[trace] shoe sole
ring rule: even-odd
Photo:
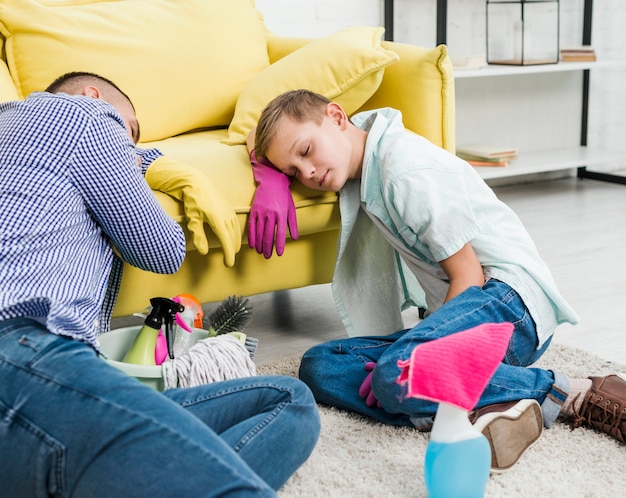
[[[491,449],[491,472],[500,473],[506,471],[516,464],[525,451],[531,447],[540,437],[543,429],[543,421],[540,406],[536,400],[524,399],[505,412],[488,413],[479,418],[473,426],[488,439]]]

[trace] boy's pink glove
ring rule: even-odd
[[[258,185],[253,198],[248,225],[248,234],[249,246],[269,260],[272,255],[275,240],[276,253],[279,257],[283,254],[286,240],[286,231],[288,225],[291,236],[294,240],[298,238],[298,229],[294,202],[290,190],[291,178],[278,170],[267,160],[258,161],[253,150],[249,153],[254,177]]]
[[[365,402],[368,407],[378,406],[379,407],[381,406],[374,394],[372,390],[371,386],[373,371],[376,365],[376,362],[367,362],[365,365],[365,370],[369,372],[359,389],[359,395],[361,398],[365,398]]]

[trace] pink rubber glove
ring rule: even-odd
[[[268,259],[272,256],[273,248],[275,243],[277,256],[281,256],[284,251],[286,239],[286,231],[288,226],[291,236],[294,240],[298,238],[297,222],[294,202],[290,190],[291,178],[279,171],[267,160],[258,161],[253,150],[249,153],[254,177],[258,185],[254,195],[248,223],[248,234],[249,246]]]
[[[365,370],[369,372],[359,389],[359,395],[361,398],[365,398],[365,402],[368,407],[378,406],[379,407],[381,406],[374,394],[371,387],[373,371],[376,364],[375,362],[367,362],[365,365]]]

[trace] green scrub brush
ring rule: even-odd
[[[252,306],[250,306],[248,298],[233,295],[227,298],[213,311],[205,318],[204,328],[209,331],[209,337],[213,337],[224,334],[229,334],[234,336],[239,339],[249,352],[251,358],[253,358],[258,346],[258,339],[246,335],[243,330],[251,320],[251,314]]]

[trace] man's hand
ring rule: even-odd
[[[293,240],[298,239],[298,229],[294,202],[290,190],[291,179],[277,169],[268,160],[258,161],[253,150],[249,153],[254,177],[258,185],[253,198],[248,225],[248,238],[250,247],[255,249],[267,259],[271,258],[275,242],[277,255],[282,256],[285,247],[287,226]]]
[[[193,235],[194,244],[199,252],[204,255],[208,253],[209,246],[204,229],[204,222],[208,223],[222,245],[225,265],[229,267],[234,266],[235,256],[241,247],[241,228],[234,209],[205,175],[192,167],[176,161],[165,156],[161,156],[152,162],[146,171],[145,178],[151,188],[170,195],[183,202],[188,229]]]
[[[371,386],[373,371],[376,365],[376,362],[367,362],[365,365],[365,371],[369,372],[359,389],[359,396],[365,399],[365,402],[368,407],[381,406],[374,394],[372,390]]]

